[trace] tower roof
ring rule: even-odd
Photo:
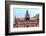
[[[27,9],[26,11],[26,14],[25,17],[27,21],[30,17]]]

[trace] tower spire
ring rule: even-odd
[[[25,19],[28,20],[30,19],[30,17],[27,9],[26,12]]]

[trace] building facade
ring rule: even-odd
[[[15,18],[14,28],[15,27],[35,27],[39,26],[39,14],[38,14],[35,16],[30,18],[28,11],[28,9],[25,16],[25,18]]]

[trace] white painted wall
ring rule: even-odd
[[[5,34],[5,0],[0,0],[0,36],[6,36],[4,35]],[[45,34],[28,34],[28,35],[16,35],[16,36],[46,36],[46,31],[45,31]],[[28,2],[45,2],[45,6],[46,6],[46,0],[19,0],[19,1],[28,1]],[[45,25],[45,30],[46,30],[46,25]],[[45,11],[45,15],[46,15],[46,11]],[[45,10],[46,10],[46,7],[45,7]],[[16,0],[17,2],[18,0]],[[46,16],[45,17],[46,18]],[[15,0],[14,0],[15,1]],[[46,19],[45,20],[46,20]],[[46,24],[46,23],[45,23]]]
[[[5,0],[0,0],[0,36],[6,36],[4,35],[5,33]]]

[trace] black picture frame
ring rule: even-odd
[[[41,33],[45,33],[45,3],[39,2],[30,2],[18,1],[5,1],[5,35],[18,35],[22,34],[20,35],[25,34],[36,34]],[[10,24],[9,17],[10,17],[9,14],[10,9],[9,8],[10,3],[11,4],[15,4],[16,3],[24,3],[37,5],[43,5],[42,10],[42,12],[43,16],[42,14],[43,18],[42,20],[43,24],[43,28],[42,26],[43,30],[42,31],[38,31],[30,32],[24,32],[20,33],[22,32],[16,33],[17,32],[13,33],[9,33],[9,22]]]

